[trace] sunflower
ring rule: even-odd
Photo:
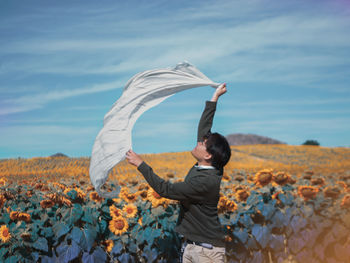
[[[94,187],[92,186],[88,186],[86,190],[86,191],[90,191],[94,190]]]
[[[161,205],[165,202],[166,199],[162,197],[155,191],[151,188],[150,188],[147,193],[147,197],[150,202],[152,203],[152,207],[157,207]]]
[[[2,185],[2,186],[6,184],[6,179],[4,178],[0,178],[0,185]]]
[[[113,218],[117,218],[121,216],[123,214],[121,213],[122,211],[113,205],[109,207],[110,213],[110,214],[112,217]]]
[[[26,192],[26,196],[30,198],[31,196],[32,198],[33,192],[34,194],[33,190],[29,190]]]
[[[122,196],[122,197],[124,200],[124,201],[128,203],[131,202],[131,203],[136,201],[137,199],[137,195],[134,193],[124,193]]]
[[[122,200],[121,198],[114,198],[112,199],[115,203],[119,204],[123,201]]]
[[[127,231],[128,227],[128,223],[126,219],[122,217],[112,219],[109,223],[109,227],[110,231],[114,233],[116,235],[120,235]]]
[[[343,199],[342,200],[341,207],[346,208],[350,208],[350,195],[345,195]]]
[[[290,177],[288,181],[288,184],[295,184],[296,182],[296,180],[294,178]]]
[[[140,196],[143,201],[145,201],[147,199],[147,195],[148,191],[146,190],[141,190],[136,193]]]
[[[282,186],[288,183],[290,176],[288,173],[282,172],[276,172],[278,173],[274,174],[272,179],[274,184],[280,185]]]
[[[12,221],[16,221],[17,220],[20,213],[21,212],[16,211],[12,211],[10,214],[10,218]]]
[[[149,189],[149,185],[146,183],[141,183],[138,187],[138,189],[139,191],[144,190],[148,190]]]
[[[64,193],[65,194],[66,194],[72,190],[74,189],[69,187],[68,187],[63,191]]]
[[[0,195],[0,208],[2,208],[6,201],[6,197],[5,199],[4,195]]]
[[[249,196],[249,192],[245,189],[240,189],[242,190],[238,190],[235,195],[236,199],[241,202],[243,202],[241,201],[245,202]]]
[[[231,180],[231,177],[225,173],[224,173],[222,177],[222,180],[226,182],[227,182]]]
[[[24,222],[29,223],[31,221],[31,217],[30,214],[26,213],[19,213],[18,218],[18,220],[22,221],[26,221]]]
[[[20,235],[23,240],[28,241],[30,240],[31,236],[32,235],[28,232],[24,232]]]
[[[97,192],[95,190],[93,193],[92,191],[89,195],[90,199],[96,202],[101,202],[103,198],[99,196]]]
[[[255,174],[255,184],[259,186],[264,186],[270,183],[272,179],[273,175],[272,173],[272,169],[263,169]]]
[[[340,189],[337,187],[336,187],[329,186],[324,189],[324,195],[325,197],[329,197],[333,199],[339,198],[338,197],[341,193]]]
[[[9,230],[6,225],[2,225],[0,228],[0,239],[3,240],[1,241],[5,243],[9,241],[11,237],[11,235],[9,231]]]
[[[232,212],[237,209],[237,204],[233,201],[227,198],[226,196],[222,195],[219,200],[218,205],[218,211],[219,213],[228,212]]]
[[[101,243],[107,248],[105,249],[109,252],[110,252],[112,251],[114,244],[113,240],[106,240]]]
[[[124,206],[123,211],[126,215],[127,218],[131,218],[135,217],[138,211],[137,207],[133,204],[128,204]]]
[[[55,182],[51,183],[54,184],[52,185],[61,189],[61,190],[65,190],[66,188],[66,186],[62,184]]]
[[[319,185],[321,186],[325,184],[325,180],[322,178],[313,178],[315,179],[311,179],[311,184],[314,185]]]
[[[80,188],[76,187],[73,189],[76,190],[77,194],[77,197],[82,200],[84,200],[84,199],[86,195]]]
[[[40,206],[43,208],[50,208],[56,204],[51,200],[43,200],[40,202]]]
[[[307,202],[307,200],[315,198],[319,190],[318,188],[310,186],[299,186],[298,189],[298,193],[300,197],[303,197]]]

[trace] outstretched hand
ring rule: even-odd
[[[127,159],[129,163],[137,167],[143,162],[142,158],[140,156],[130,149],[126,154],[126,159]]]
[[[212,101],[216,102],[220,96],[227,92],[226,83],[221,84],[219,87],[216,88],[216,89],[211,100]]]

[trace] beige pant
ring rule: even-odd
[[[213,247],[212,249],[204,248],[204,247],[192,244],[187,244],[184,251],[183,258],[183,263],[222,263],[226,262],[225,257],[225,248],[223,247]]]

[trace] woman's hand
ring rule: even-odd
[[[227,92],[226,83],[221,84],[217,89],[216,87],[216,89],[211,100],[212,101],[216,102],[220,96]]]
[[[142,158],[140,156],[130,149],[126,154],[126,159],[127,159],[129,163],[137,167],[143,162]]]

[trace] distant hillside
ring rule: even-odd
[[[62,153],[57,153],[50,156],[51,157],[68,157],[68,156]]]
[[[231,134],[227,136],[226,137],[230,145],[245,145],[264,144],[286,144],[286,143],[267,137],[251,134],[245,134],[237,133],[235,134]]]

